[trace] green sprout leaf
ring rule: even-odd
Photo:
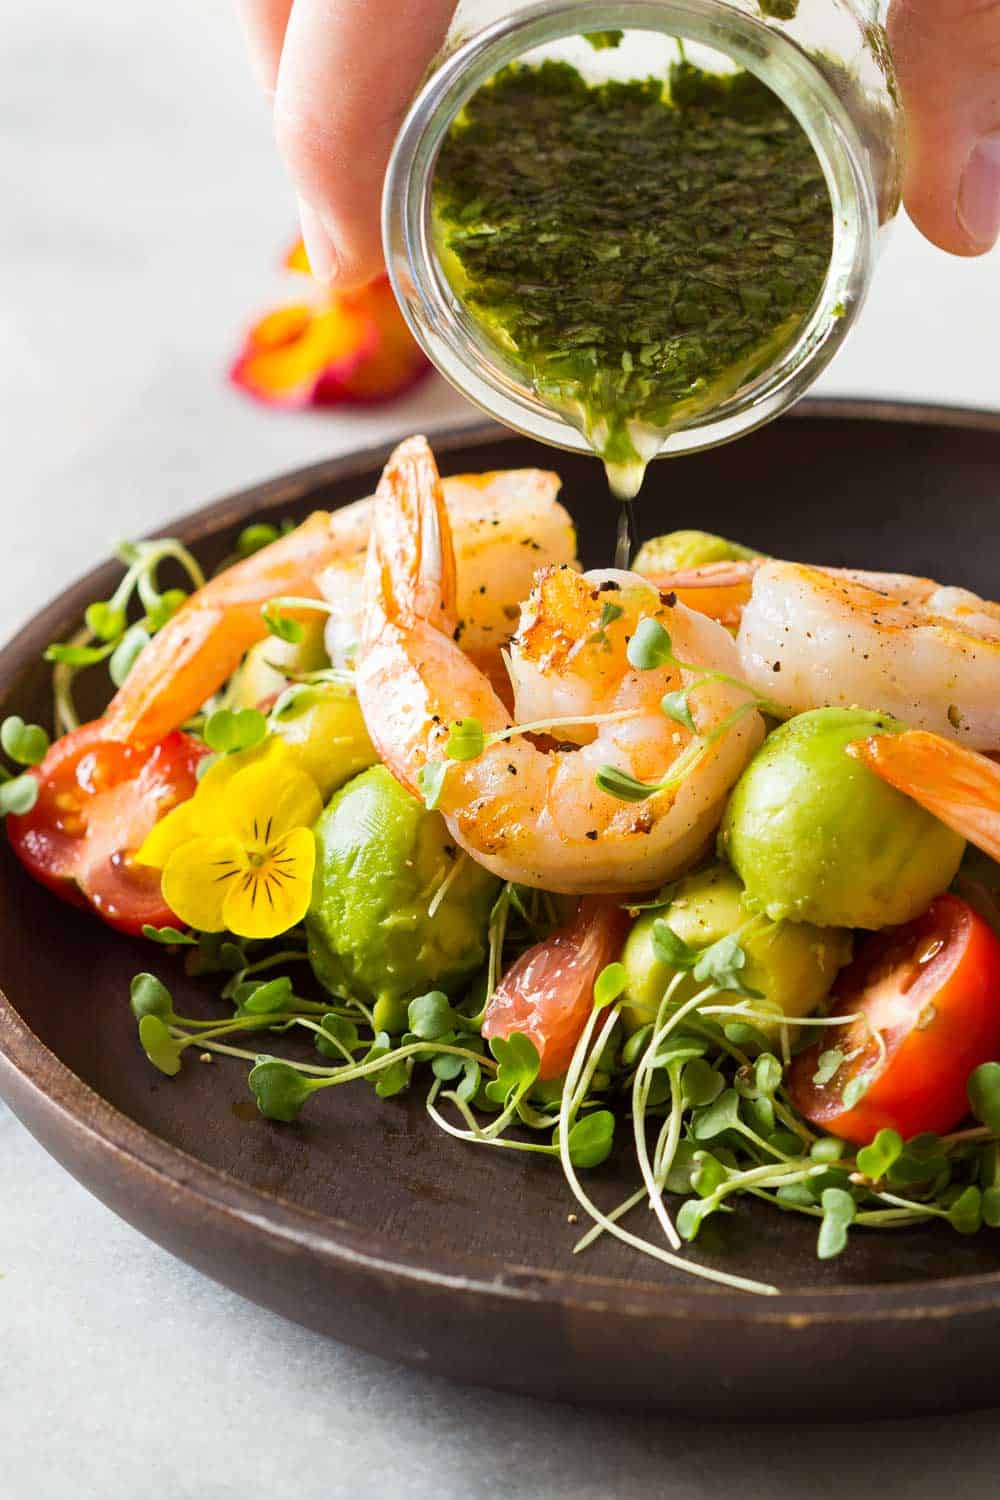
[[[382,1070],[375,1075],[375,1092],[378,1097],[383,1098],[393,1097],[406,1089],[410,1081],[410,1067],[406,1059],[401,1059]]]
[[[702,1108],[713,1104],[725,1087],[725,1081],[721,1073],[701,1056],[695,1056],[686,1062],[681,1078],[681,1088],[685,1108]]]
[[[831,1187],[823,1191],[821,1201],[823,1216],[817,1243],[817,1257],[823,1260],[834,1258],[845,1249],[848,1237],[848,1230],[856,1215],[856,1204],[851,1194],[839,1188]]]
[[[429,810],[437,809],[443,788],[447,767],[445,762],[428,761],[420,770],[417,777],[418,784],[425,806]]]
[[[954,1201],[948,1211],[949,1221],[958,1234],[971,1235],[978,1231],[983,1221],[982,1206],[982,1193],[977,1186],[972,1185],[965,1188]]]
[[[237,556],[243,560],[279,539],[281,534],[278,527],[269,523],[253,523],[242,530],[236,540],[235,549]]]
[[[699,952],[678,936],[664,919],[656,919],[653,925],[652,937],[654,950],[660,960],[675,969],[684,970],[693,969],[700,957]]]
[[[446,995],[440,991],[432,991],[409,1002],[407,1014],[409,1029],[420,1040],[435,1041],[456,1029],[456,1015]]]
[[[322,1031],[328,1035],[317,1034],[315,1040],[316,1049],[323,1055],[343,1061],[343,1052],[352,1053],[362,1050],[367,1044],[361,1039],[356,1024],[348,1018],[329,1012],[322,1017]]]
[[[221,753],[231,753],[252,748],[261,743],[267,733],[267,718],[258,709],[248,708],[241,710],[220,709],[212,713],[205,724],[203,733],[205,741],[214,752]]]
[[[520,1032],[513,1032],[507,1038],[493,1037],[489,1040],[490,1051],[498,1066],[497,1077],[487,1085],[486,1092],[491,1101],[506,1105],[513,1096],[521,1096],[529,1090],[537,1078],[540,1064],[539,1053],[530,1038]]]
[[[595,782],[599,789],[619,800],[635,803],[645,801],[661,788],[657,784],[643,782],[627,773],[609,764],[600,767],[595,774]]]
[[[746,956],[734,934],[729,934],[720,939],[701,952],[693,970],[693,976],[698,983],[710,982],[726,993],[735,993],[751,998],[762,998],[761,993],[745,985],[740,975],[746,963]]]
[[[612,962],[604,967],[598,975],[594,985],[594,1009],[599,1011],[611,1005],[620,998],[627,986],[627,973],[623,964],[619,962]]]
[[[839,1048],[833,1048],[824,1051],[819,1055],[817,1068],[811,1080],[814,1084],[821,1086],[831,1081],[845,1060],[845,1054]]]
[[[687,690],[682,689],[668,693],[661,698],[660,705],[662,712],[670,719],[681,724],[693,733],[697,733],[697,728],[691,712]]]
[[[877,1182],[886,1175],[902,1153],[903,1141],[898,1132],[889,1128],[882,1128],[877,1134],[872,1142],[858,1151],[856,1157],[858,1170],[873,1182]]]
[[[432,1059],[431,1068],[434,1075],[441,1080],[450,1082],[461,1075],[460,1080],[453,1092],[464,1102],[469,1102],[475,1098],[481,1086],[481,1069],[479,1063],[471,1058],[460,1059],[449,1054],[441,1054]]]
[[[1000,1063],[988,1062],[979,1066],[970,1074],[967,1084],[967,1092],[972,1112],[977,1119],[1000,1135]]]
[[[671,637],[664,627],[657,621],[649,616],[639,621],[635,632],[628,644],[627,657],[630,664],[638,670],[644,671],[651,670],[674,664]]]
[[[135,625],[126,632],[116,646],[108,664],[109,673],[116,687],[121,687],[124,683],[142,652],[152,639],[146,629],[140,625]]]
[[[482,754],[485,747],[485,735],[481,722],[473,717],[458,720],[452,723],[445,749],[445,754],[449,759],[461,761],[472,760]]]
[[[248,1084],[256,1100],[259,1111],[267,1118],[287,1123],[296,1121],[304,1105],[315,1086],[292,1065],[284,1060],[265,1055],[260,1057],[248,1076]]]
[[[812,1144],[809,1152],[810,1160],[822,1164],[829,1164],[841,1159],[846,1149],[844,1142],[835,1137],[822,1137]]]
[[[49,747],[49,736],[41,726],[27,723],[18,715],[13,715],[6,718],[0,726],[0,745],[11,760],[21,766],[35,766],[43,761]]]
[[[602,633],[611,624],[623,616],[624,612],[622,607],[610,601],[603,602],[597,630]]]
[[[44,660],[51,663],[59,663],[76,667],[83,667],[95,664],[107,659],[114,649],[113,642],[100,647],[92,646],[73,645],[68,643],[53,643],[47,647],[43,655]]]
[[[23,816],[32,810],[38,798],[39,786],[35,777],[28,772],[0,784],[0,818],[8,815]]]
[[[198,939],[192,934],[171,926],[165,926],[160,928],[147,924],[142,927],[142,936],[149,940],[167,946],[182,945],[197,946]]]
[[[154,634],[161,630],[177,612],[189,596],[184,589],[168,589],[156,599],[146,611],[146,625],[149,633]]]
[[[261,611],[263,619],[270,634],[283,641],[294,644],[300,644],[305,634],[303,625],[290,617],[281,614],[278,608],[269,604],[265,604]]]
[[[687,1033],[674,1031],[661,1040],[657,1047],[653,1062],[657,1068],[666,1068],[673,1064],[682,1064],[694,1059],[703,1057],[707,1049],[706,1040]]]
[[[765,1052],[758,1057],[754,1066],[754,1084],[759,1094],[766,1098],[773,1098],[781,1084],[783,1075],[783,1068],[777,1057],[770,1053]]]
[[[1000,1228],[1000,1186],[992,1186],[985,1189],[982,1194],[981,1210],[983,1223],[992,1228]]]
[[[866,1094],[871,1080],[865,1075],[859,1075],[848,1082],[843,1091],[842,1099],[844,1107],[848,1109],[854,1108]]]
[[[912,1187],[920,1184],[933,1182],[950,1171],[948,1159],[939,1137],[932,1133],[925,1133],[907,1140],[900,1155],[888,1170],[888,1181],[895,1187]]]
[[[740,1098],[734,1089],[727,1089],[709,1106],[695,1115],[692,1125],[692,1135],[698,1142],[711,1140],[729,1129],[739,1128],[740,1122],[739,1110]]]
[[[691,1242],[695,1239],[705,1219],[720,1208],[719,1202],[710,1195],[686,1200],[679,1209],[675,1221],[678,1232],[685,1241]]]
[[[181,1067],[181,1045],[171,1034],[167,1026],[158,1013],[148,1012],[141,1016],[138,1029],[140,1043],[149,1061],[161,1072],[167,1076],[177,1076]]]
[[[726,1167],[716,1156],[706,1150],[699,1150],[693,1153],[690,1176],[692,1189],[702,1198],[707,1198],[716,1193],[726,1180],[728,1175]]]
[[[607,1110],[598,1110],[577,1120],[571,1128],[568,1141],[570,1158],[574,1166],[581,1169],[591,1169],[600,1165],[609,1157],[613,1144],[615,1122],[613,1114]],[[553,1140],[554,1145],[558,1143],[558,1129]]]
[[[293,1001],[292,982],[286,975],[269,981],[254,985],[251,992],[240,1001],[240,1011],[250,1015],[267,1015],[287,1009]]]
[[[146,971],[133,976],[130,987],[130,1001],[133,1014],[139,1022],[146,1016],[156,1016],[163,1020],[173,1014],[173,1000],[170,992],[156,976]]]
[[[117,641],[125,631],[127,622],[125,611],[110,602],[96,602],[89,605],[85,612],[85,623],[92,635],[105,642]]]

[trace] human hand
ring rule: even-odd
[[[904,199],[909,216],[929,241],[957,255],[975,256],[990,249],[1000,233],[1000,5],[994,0],[893,0],[889,21],[889,37],[898,70],[906,117],[907,151]]]
[[[443,41],[456,0],[239,0],[259,82],[273,101],[276,138],[298,194],[303,234],[314,274],[321,280],[345,289],[369,279],[382,268],[378,210],[385,168],[398,127],[428,65]],[[978,255],[991,248],[1000,233],[1000,4],[995,0],[893,0],[888,26],[906,111],[908,144],[904,199],[912,220],[929,240],[956,255]]]

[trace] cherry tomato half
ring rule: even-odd
[[[593,1005],[594,983],[603,968],[619,957],[630,922],[626,913],[608,898],[583,897],[572,922],[525,952],[507,971],[488,1003],[482,1029],[483,1037],[506,1037],[516,1031],[529,1037],[540,1054],[539,1079],[546,1080],[565,1074]]]
[[[177,730],[155,745],[140,748],[105,739],[101,720],[82,726],[54,743],[42,764],[31,772],[39,784],[38,798],[30,813],[7,817],[7,835],[15,853],[33,877],[70,903],[91,907],[105,921],[122,932],[138,935],[145,924],[160,926],[177,923],[161,896],[159,872],[133,864],[132,857],[159,818],[195,792],[197,764],[206,752],[202,744]]]
[[[941,895],[918,919],[869,938],[852,964],[837,978],[834,1013],[861,1017],[840,1027],[823,1028],[822,1039],[794,1059],[788,1078],[791,1098],[804,1117],[835,1135],[858,1144],[868,1144],[882,1127],[894,1128],[905,1139],[924,1132],[942,1133],[954,1127],[969,1111],[966,1088],[969,1075],[979,1064],[1000,1058],[1000,939],[970,906],[953,895]],[[840,1053],[843,1059],[826,1082],[815,1082],[823,1052]],[[880,1049],[873,1032],[881,1033],[886,1053]]]

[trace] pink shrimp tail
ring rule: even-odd
[[[434,456],[425,436],[413,436],[394,449],[384,469],[376,491],[368,559],[365,641],[369,647],[378,639],[386,622],[410,625],[421,620],[450,635],[455,632],[456,568],[450,523]]]
[[[948,826],[1000,862],[1000,765],[986,756],[928,731],[907,731],[899,735],[877,736],[849,745],[848,753],[893,787],[912,798]]]

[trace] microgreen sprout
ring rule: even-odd
[[[289,643],[298,644],[304,639],[305,632],[303,624],[290,613],[317,612],[328,616],[332,611],[332,606],[323,600],[306,597],[276,597],[265,602],[261,609],[261,615],[269,633],[281,640]]]
[[[44,654],[46,660],[55,664],[53,679],[56,727],[63,733],[77,727],[79,722],[72,697],[73,678],[79,670],[107,661],[113,684],[120,687],[150,639],[169,622],[188,598],[187,590],[177,587],[160,588],[159,569],[168,561],[177,564],[194,590],[206,582],[201,567],[185,546],[173,537],[148,541],[119,543],[115,551],[127,571],[109,599],[93,602],[85,612],[85,624],[69,641],[50,645]],[[139,607],[139,617],[130,621],[130,611],[135,602]]]
[[[222,708],[209,715],[203,727],[203,738],[212,750],[220,754],[236,752],[252,748],[263,741],[267,733],[267,719],[261,711],[252,708],[233,710]]]

